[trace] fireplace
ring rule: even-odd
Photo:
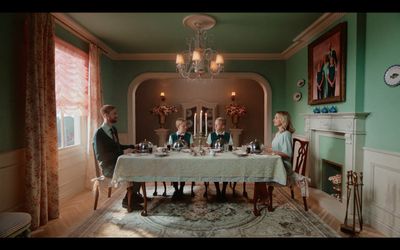
[[[342,191],[343,175],[342,170],[343,166],[340,164],[330,161],[326,159],[322,159],[322,183],[321,190],[333,197],[339,201],[342,202]]]
[[[347,198],[345,194],[342,190],[346,180],[342,178],[341,190],[339,187],[336,191],[326,182],[323,186],[323,176],[327,181],[330,176],[335,176],[337,173],[342,175],[350,170],[359,172],[363,170],[363,153],[362,149],[365,144],[365,121],[369,113],[329,113],[327,114],[304,114],[305,120],[305,124],[304,128],[305,136],[310,142],[309,160],[306,175],[311,178],[311,182],[310,187],[314,187],[318,196],[318,202],[321,207],[325,209],[339,220],[343,220],[346,209]],[[343,141],[340,149],[344,149],[344,160],[342,161],[337,157],[333,157],[337,148],[330,149],[327,154],[321,155],[324,151],[323,145],[320,144],[321,137],[328,137]],[[322,165],[323,163],[322,159],[334,161],[328,172]],[[341,199],[333,197],[328,193],[335,194],[339,197],[341,193]],[[338,169],[340,164],[342,164],[340,170]]]

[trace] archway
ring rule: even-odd
[[[264,145],[269,145],[272,139],[271,134],[271,127],[272,99],[272,92],[271,87],[269,83],[265,78],[258,74],[254,73],[245,73],[224,73],[219,76],[218,79],[244,79],[253,80],[259,84],[263,90],[264,94],[264,127]],[[177,73],[143,73],[134,79],[130,84],[128,90],[128,137],[129,143],[136,144],[136,110],[135,106],[136,100],[136,90],[141,84],[147,80],[154,79],[177,79]]]

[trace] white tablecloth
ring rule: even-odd
[[[159,181],[174,182],[188,181],[201,182],[221,182],[225,181],[230,182],[271,182],[286,185],[286,172],[281,157],[276,155],[251,155],[244,157],[240,157],[230,152],[218,153],[214,156],[193,156],[188,153],[178,152],[171,152],[168,156],[162,157],[158,157],[153,154],[139,154],[123,155],[118,158],[115,169],[112,182],[115,184],[124,181],[147,182]]]

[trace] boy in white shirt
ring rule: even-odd
[[[221,117],[217,117],[215,121],[215,131],[209,134],[207,141],[208,146],[212,147],[213,148],[215,144],[215,143],[219,138],[223,145],[224,144],[233,145],[233,142],[232,137],[230,133],[225,131],[226,121],[226,119]],[[223,182],[222,192],[220,191],[219,182],[214,182],[216,189],[217,195],[217,199],[221,201],[226,201],[226,189],[228,182]]]

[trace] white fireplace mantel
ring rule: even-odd
[[[321,190],[322,180],[322,160],[320,156],[320,150],[319,140],[320,136],[325,136],[337,138],[345,140],[345,156],[343,170],[344,181],[347,171],[351,170],[359,172],[363,170],[363,149],[365,141],[365,137],[366,133],[365,128],[365,123],[366,117],[370,114],[365,112],[361,113],[348,113],[308,114],[303,114],[305,120],[305,124],[304,128],[306,137],[310,142],[309,163],[307,168],[308,170],[306,174],[311,178],[311,185]],[[333,214],[337,213],[339,219],[342,215],[343,203],[330,202],[335,206],[324,207],[329,211],[331,210]],[[342,192],[342,198],[343,202],[346,202],[345,192]],[[342,190],[345,190],[345,181],[342,184]]]
[[[311,161],[310,172],[313,172],[318,175],[320,167],[319,150],[318,135],[322,134],[329,134],[345,138],[346,147],[345,152],[345,170],[362,171],[362,149],[364,145],[366,132],[365,129],[365,123],[366,117],[370,114],[365,112],[361,113],[352,113],[347,113],[309,114],[303,114],[305,118],[305,133],[311,145],[311,153],[310,157]],[[318,184],[319,176],[309,176],[316,181]]]
[[[308,133],[312,130],[317,130],[331,132],[350,134],[365,134],[365,119],[370,114],[365,112],[361,113],[352,113],[332,113],[322,114],[303,114],[305,118],[305,132]]]

